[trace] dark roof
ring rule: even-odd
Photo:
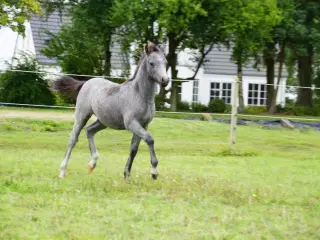
[[[40,64],[47,65],[57,65],[57,60],[48,58],[40,53],[40,50],[44,48],[46,40],[47,41],[51,39],[45,32],[46,29],[53,33],[57,33],[60,29],[62,25],[71,23],[71,19],[66,12],[60,15],[59,10],[57,10],[47,17],[48,18],[37,16],[33,16],[30,21],[31,28],[37,60],[38,60]],[[111,48],[111,63],[112,69],[123,69],[125,61],[127,61],[127,58],[121,54],[121,49],[119,44],[113,41]]]
[[[210,51],[206,57],[205,61],[203,65],[205,74],[214,74],[229,75],[233,75],[233,76],[237,74],[237,65],[231,60],[232,50],[228,50],[225,46],[216,46]],[[260,71],[252,67],[254,62],[250,61],[243,69],[243,76],[251,76],[266,77],[266,71],[263,66],[259,65]],[[287,72],[284,66],[283,70],[282,77],[287,77]],[[278,68],[279,67],[275,66],[275,77],[277,77]]]
[[[40,64],[49,65],[53,65],[57,64],[55,59],[50,59],[40,53],[40,50],[44,48],[45,46],[45,42],[51,38],[45,33],[45,30],[48,30],[53,33],[57,33],[62,25],[70,23],[70,18],[65,14],[60,17],[60,15],[58,11],[54,11],[47,19],[45,17],[35,16],[31,17],[30,23],[36,54],[37,60],[38,60]]]

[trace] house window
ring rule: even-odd
[[[261,106],[266,105],[267,97],[267,92],[266,85],[262,84],[251,84],[250,82],[249,86],[248,99],[248,105],[256,105]]]
[[[192,102],[198,102],[199,86],[199,82],[195,80],[194,82],[193,80],[193,89]]]
[[[49,38],[48,38],[44,39],[44,41],[45,45],[49,45],[51,41],[51,39]]]
[[[181,83],[177,86],[178,100],[181,101],[182,97],[181,99],[182,91],[182,84]]]
[[[232,83],[227,83],[211,82],[210,99],[210,101],[214,99],[222,99],[224,100],[226,104],[231,104],[232,85]]]

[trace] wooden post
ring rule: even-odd
[[[236,149],[234,149],[236,133],[237,120],[238,106],[237,107],[238,99],[239,85],[239,81],[238,77],[236,77],[232,87],[232,97],[233,95],[232,104],[232,111],[230,129],[230,151],[232,152]]]

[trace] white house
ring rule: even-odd
[[[203,104],[208,104],[208,102],[215,98],[224,99],[227,104],[232,103],[232,84],[237,74],[237,66],[231,60],[231,51],[222,46],[216,46],[207,55],[203,65],[200,69],[196,77],[197,81],[191,81],[182,83],[181,94],[181,100],[189,102],[199,102]],[[267,82],[265,69],[263,68],[259,71],[253,68],[249,65],[243,69],[243,85],[244,103],[246,106],[251,105],[261,106],[266,105],[267,93],[266,84]],[[193,75],[191,69],[195,65],[186,60],[192,56],[185,53],[182,53],[179,57],[178,78],[185,78]],[[277,103],[283,105],[285,104],[285,87],[281,86],[279,89],[277,99]],[[287,73],[285,69],[282,74],[281,85],[286,85]],[[277,70],[275,76],[275,86],[277,81]]]
[[[234,81],[237,71],[236,65],[230,60],[232,53],[225,48],[217,46],[210,51],[205,60],[196,77],[197,81],[182,82],[180,91],[181,100],[189,102],[199,102],[207,105],[209,101],[215,98],[223,98],[228,105],[232,102],[232,82]],[[45,67],[46,71],[56,73],[61,71],[55,59],[49,59],[41,54],[40,51],[50,39],[44,32],[44,28],[55,33],[59,31],[60,27],[64,24],[68,24],[71,20],[65,15],[61,17],[57,11],[49,16],[47,20],[38,16],[34,16],[30,21],[26,23],[26,37],[24,38],[13,32],[7,28],[0,29],[0,70],[5,68],[3,61],[1,65],[1,59],[10,60],[12,56],[16,56],[21,51],[28,51],[35,54],[39,63]],[[266,91],[266,72],[264,68],[259,71],[249,66],[243,69],[243,89],[245,105],[258,105],[256,106],[266,105],[267,92]],[[119,76],[127,63],[131,64],[131,73],[133,73],[136,66],[133,63],[133,59],[121,53],[120,45],[114,42],[111,51],[112,55],[111,59],[112,73],[113,76]],[[193,75],[194,62],[190,60],[192,56],[192,51],[187,50],[178,54],[178,78],[187,78]],[[285,105],[285,87],[281,87],[278,92],[277,103]],[[286,84],[287,73],[284,70],[281,86]]]

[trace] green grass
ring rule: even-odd
[[[311,130],[264,129],[256,126],[240,126],[237,130],[237,151],[231,154],[228,150],[229,125],[222,123],[168,119],[155,119],[148,129],[155,139],[155,147],[159,162],[159,177],[157,181],[151,180],[150,171],[149,154],[145,143],[141,143],[140,149],[134,163],[130,183],[123,181],[123,170],[128,154],[131,134],[125,131],[105,130],[97,133],[96,142],[100,155],[97,167],[90,176],[87,172],[87,166],[90,156],[85,133],[81,133],[79,141],[72,154],[66,179],[58,179],[59,169],[73,122],[62,122],[26,119],[0,119],[0,239],[300,239],[320,239],[319,221],[320,217],[320,132]]]
[[[260,120],[278,120],[282,118],[286,119],[287,118],[294,119],[298,119],[295,121],[304,122],[320,122],[320,116],[295,116],[280,114],[276,114],[272,116],[265,114],[252,115],[248,114],[244,114],[245,116],[239,114],[237,119]],[[75,109],[62,109],[64,108],[58,109],[42,108],[20,107],[8,107],[0,106],[0,113],[14,111],[18,112],[39,113],[58,113],[62,115],[73,115]],[[178,113],[172,113],[164,111],[165,112],[161,111],[156,113],[156,117],[176,119],[187,119],[198,118],[202,119],[203,117],[201,113],[184,112]],[[211,113],[212,118],[225,119],[230,119],[230,115],[219,114]]]

